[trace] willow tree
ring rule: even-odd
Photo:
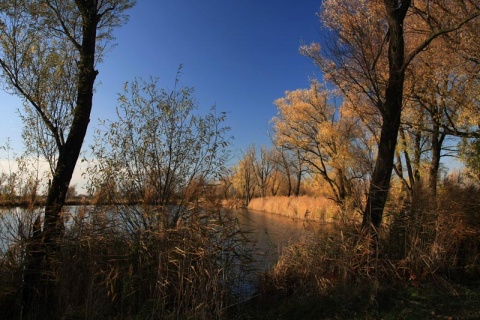
[[[0,62],[3,78],[9,91],[21,97],[25,102],[24,122],[30,128],[35,128],[29,132],[29,139],[41,149],[43,154],[49,161],[52,172],[52,179],[48,192],[45,213],[44,232],[46,239],[62,232],[63,224],[60,214],[74,169],[79,156],[90,119],[94,86],[97,75],[96,64],[103,57],[103,53],[112,37],[112,30],[125,21],[124,11],[133,6],[134,0],[108,0],[104,1],[88,0],[65,1],[49,0],[28,1],[24,0],[0,1],[1,22],[0,53]]]
[[[204,198],[206,191],[224,168],[229,156],[228,146],[230,142],[229,127],[223,125],[226,118],[226,112],[217,113],[215,106],[204,114],[197,114],[198,107],[194,98],[194,89],[189,87],[179,87],[178,76],[173,90],[160,89],[156,79],[152,78],[148,81],[140,79],[125,84],[123,93],[119,95],[117,110],[117,121],[104,120],[104,127],[97,132],[92,152],[95,157],[95,164],[90,167],[91,187],[95,190],[107,185],[109,199],[121,202],[127,199],[131,202],[147,205],[124,208],[120,208],[120,214],[133,230],[150,230],[154,227],[166,228],[175,226],[180,219],[185,217],[184,208]]]
[[[363,178],[368,171],[365,166],[368,162],[367,148],[364,143],[366,139],[360,120],[352,114],[346,102],[341,107],[331,103],[335,97],[333,93],[327,90],[317,82],[312,82],[310,88],[286,92],[285,97],[275,101],[278,111],[278,116],[273,119],[275,135],[275,141],[278,145],[290,150],[296,151],[302,155],[302,159],[311,174],[321,177],[325,183],[329,191],[326,195],[336,202],[341,208],[345,209],[347,202],[351,200],[356,180]]]
[[[328,0],[323,2],[321,15],[323,23],[331,30],[334,37],[322,51],[319,44],[313,44],[302,48],[303,52],[312,57],[326,74],[327,79],[331,79],[356,106],[358,114],[366,114],[367,125],[378,124],[378,128],[372,128],[378,132],[377,156],[372,176],[363,219],[363,227],[375,230],[381,225],[385,205],[390,187],[390,180],[394,163],[395,152],[404,104],[404,89],[406,73],[414,59],[424,51],[429,49],[430,44],[438,38],[448,34],[453,35],[471,21],[480,16],[480,8],[477,1],[466,0],[449,2],[439,0],[431,1],[392,0],[376,1]]]
[[[435,46],[435,52],[427,52],[416,61],[415,65],[420,67],[410,79],[414,89],[411,94],[407,94],[407,114],[412,112],[423,113],[423,123],[412,125],[404,118],[405,127],[419,128],[425,138],[429,158],[427,180],[427,188],[432,199],[436,199],[437,187],[441,157],[457,154],[457,149],[452,140],[461,137],[468,138],[476,135],[480,112],[478,107],[479,97],[479,82],[474,79],[478,76],[478,68],[471,70],[471,66],[465,64],[458,56],[445,60],[439,55],[433,53],[442,52],[448,53],[442,41],[436,41]]]
[[[52,175],[47,194],[42,231],[39,216],[34,238],[36,243],[47,250],[34,250],[32,254],[36,257],[28,262],[27,268],[44,268],[44,273],[49,270],[49,252],[55,252],[58,248],[58,241],[63,233],[64,225],[61,213],[75,166],[79,156],[90,119],[95,80],[98,73],[96,65],[101,59],[112,35],[113,29],[126,21],[125,11],[133,6],[135,0],[16,0],[12,1],[0,0],[0,63],[2,71],[2,78],[8,91],[23,98],[25,110],[24,117],[26,128],[36,128],[29,132],[30,142],[34,142],[41,150],[50,163]],[[24,283],[28,286],[31,279],[26,275]],[[47,261],[45,265],[39,266],[41,261]]]

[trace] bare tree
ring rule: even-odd
[[[115,185],[116,189],[110,189],[111,199],[123,200],[127,199],[133,202],[157,206],[163,214],[144,222],[140,227],[147,229],[160,222],[162,226],[175,225],[180,217],[181,211],[175,211],[171,218],[166,206],[175,205],[174,208],[180,209],[202,193],[207,184],[219,175],[229,156],[229,152],[227,148],[229,144],[228,127],[222,125],[226,117],[224,111],[218,114],[213,106],[205,115],[195,114],[196,106],[193,95],[194,89],[189,87],[179,87],[179,81],[177,77],[174,89],[170,91],[158,88],[156,78],[149,81],[138,80],[125,84],[124,91],[119,97],[117,111],[118,120],[104,122],[104,127],[98,130],[92,152],[95,156],[95,163],[90,170],[93,188],[98,188],[108,183]]]

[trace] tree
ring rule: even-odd
[[[61,213],[75,166],[79,156],[90,119],[94,84],[97,75],[96,64],[102,57],[105,48],[111,38],[113,28],[122,24],[125,20],[124,12],[133,6],[135,0],[107,0],[103,1],[83,0],[68,1],[46,0],[31,1],[25,0],[0,1],[1,28],[0,47],[0,62],[3,78],[9,91],[21,97],[25,103],[26,112],[24,116],[26,127],[35,121],[35,128],[31,132],[30,138],[38,145],[51,164],[53,170],[51,183],[48,189],[44,215],[43,231],[36,233],[36,241],[40,246],[45,245],[48,250],[36,250],[30,260],[29,267],[37,269],[42,260],[47,264],[42,267],[49,269],[50,254],[58,250],[58,241],[63,233],[64,225]],[[49,312],[54,312],[53,290],[48,290],[44,297],[47,301],[45,307],[48,312],[44,316],[48,317]],[[26,291],[27,296],[33,294],[39,288],[31,288]],[[30,278],[26,275],[25,280],[26,286],[33,285]],[[28,304],[32,297],[25,297],[24,303]]]
[[[256,147],[252,146],[253,151],[255,155],[252,165],[259,189],[261,197],[266,197],[267,195],[268,188],[271,182],[272,175],[274,171],[274,163],[272,157],[272,151],[268,149],[264,146],[261,146],[258,153]]]
[[[292,191],[295,196],[299,196],[300,194],[301,183],[303,179],[303,176],[306,171],[302,154],[300,149],[291,150],[280,144],[274,138],[273,141],[275,149],[272,153],[273,160],[277,171],[281,173],[287,185],[286,195],[289,197],[292,195]]]
[[[467,169],[467,173],[469,177],[475,181],[476,183],[480,184],[480,139],[470,139],[472,140],[464,138],[460,146],[460,153],[462,162],[464,163]]]
[[[237,192],[238,196],[244,199],[244,205],[247,206],[256,193],[258,186],[256,182],[255,172],[253,165],[256,156],[255,153],[255,147],[251,146],[243,153],[243,157],[233,169],[234,173],[233,184],[234,187]]]
[[[322,55],[319,44],[315,44],[302,48],[303,52],[313,58],[327,75],[346,95],[354,104],[366,107],[363,111],[379,121],[379,135],[377,156],[372,176],[363,219],[363,227],[374,232],[381,224],[385,205],[388,195],[404,101],[404,88],[406,71],[415,57],[428,48],[434,40],[444,35],[455,32],[479,15],[480,11],[476,2],[467,0],[450,3],[442,1],[416,1],[414,5],[411,0],[383,0],[383,8],[379,2],[361,1],[352,2],[348,0],[336,1],[331,0],[323,2],[322,20],[327,27],[331,28],[336,38]]]
[[[475,119],[480,113],[474,109],[478,95],[479,83],[475,80],[476,74],[465,68],[462,60],[458,56],[454,57],[453,53],[449,51],[447,46],[440,39],[434,44],[435,52],[430,51],[419,57],[415,64],[416,72],[410,76],[414,85],[414,89],[411,94],[407,94],[407,113],[410,108],[424,113],[422,126],[417,126],[427,138],[429,150],[429,159],[427,185],[430,194],[435,200],[441,158],[446,154],[456,154],[456,152],[449,151],[455,143],[451,142],[448,148],[447,141],[459,137],[473,135],[475,131]],[[440,57],[450,55],[451,59],[445,60]]]
[[[385,0],[386,19],[388,24],[388,57],[389,65],[388,78],[382,110],[383,124],[382,122],[380,141],[378,145],[378,154],[368,196],[363,223],[364,227],[372,225],[376,229],[380,226],[389,189],[394,156],[403,105],[403,88],[405,77],[405,72],[412,60],[436,38],[443,34],[455,31],[468,21],[480,15],[478,8],[474,13],[462,18],[459,22],[449,20],[445,26],[441,25],[429,24],[431,30],[422,42],[405,55],[404,21],[411,4],[409,0],[405,1]],[[416,11],[422,11],[421,7],[415,7]],[[428,24],[430,17],[426,16],[426,21]]]
[[[221,195],[223,199],[227,200],[231,198],[233,191],[234,193],[233,186],[233,173],[231,169],[229,168],[222,168],[218,178],[219,182],[218,188]]]
[[[228,147],[230,139],[227,135],[229,128],[222,125],[226,117],[224,112],[217,115],[213,106],[206,115],[198,115],[194,113],[197,107],[193,97],[194,89],[187,87],[178,87],[180,79],[176,78],[174,90],[158,89],[157,80],[151,77],[150,81],[138,80],[125,84],[123,93],[118,97],[117,120],[103,122],[105,127],[97,132],[92,151],[96,161],[90,170],[93,188],[109,183],[117,187],[110,190],[110,199],[125,200],[135,203],[158,206],[163,214],[146,221],[140,227],[147,230],[160,223],[164,228],[176,224],[182,212],[178,210],[173,213],[173,218],[168,211],[167,206],[180,209],[198,196],[208,182],[217,178],[229,157]]]
[[[362,135],[359,119],[351,116],[346,106],[339,108],[330,101],[334,101],[334,95],[314,81],[309,89],[286,92],[285,98],[277,99],[275,103],[278,109],[278,116],[274,118],[275,134],[275,140],[278,145],[293,151],[300,155],[312,174],[319,174],[328,186],[331,192],[329,196],[344,209],[347,199],[351,194],[351,189],[354,180],[362,178],[366,173],[363,166],[363,143],[361,139]]]
[[[125,20],[124,11],[133,6],[134,1],[129,0],[89,1],[1,1],[0,6],[2,15],[1,64],[4,79],[10,92],[24,98],[26,111],[23,119],[28,127],[35,121],[35,126],[28,139],[32,139],[54,167],[51,186],[48,192],[45,214],[44,232],[46,239],[62,232],[63,224],[60,214],[75,165],[79,155],[90,119],[94,83],[98,72],[94,65],[103,57],[103,51],[111,38],[112,29],[122,24]],[[41,123],[36,121],[41,118]]]

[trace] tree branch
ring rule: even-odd
[[[56,30],[61,31],[62,31],[73,44],[76,48],[76,49],[80,51],[81,49],[81,45],[70,32],[67,27],[58,9],[52,5],[51,1],[46,1],[47,4],[54,13],[58,20],[62,28],[62,30]]]
[[[473,13],[469,16],[460,22],[456,25],[449,28],[441,29],[431,33],[421,44],[406,56],[404,63],[400,71],[405,71],[408,66],[415,56],[425,49],[433,40],[440,36],[457,30],[470,21],[474,19],[480,15],[480,10]]]
[[[14,88],[19,91],[20,95],[24,97],[33,107],[40,116],[42,120],[45,124],[54,137],[56,143],[59,150],[61,150],[62,145],[63,147],[62,138],[57,127],[53,124],[51,120],[48,116],[42,109],[42,108],[23,88],[19,83],[16,76],[10,69],[3,59],[0,59],[0,64],[6,75],[9,79]]]

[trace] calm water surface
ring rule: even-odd
[[[250,245],[255,252],[256,257],[266,270],[276,261],[283,250],[287,246],[302,239],[318,226],[313,222],[306,222],[279,215],[244,209],[239,209],[232,212],[238,220],[240,229],[245,232],[246,237],[251,241]],[[30,216],[30,220],[34,220],[34,217],[44,210],[41,208],[37,208],[29,212],[22,208],[0,208],[0,220],[5,238],[6,229],[10,229],[7,235],[12,236],[24,227],[20,221],[24,220],[24,216]],[[80,207],[70,206],[66,206],[65,211],[75,214]],[[0,242],[9,242],[4,238]]]
[[[255,291],[258,281],[258,275],[272,268],[285,248],[290,245],[303,239],[320,226],[314,222],[306,222],[293,219],[289,217],[243,209],[244,210],[236,210],[232,212],[238,220],[240,228],[250,242],[246,244],[251,251],[253,260],[251,273],[243,287],[238,289],[248,295]],[[0,251],[5,252],[12,240],[18,236],[16,233],[24,227],[29,227],[19,225],[20,217],[26,214],[35,215],[43,209],[39,208],[33,212],[26,213],[22,208],[0,209],[0,223],[2,229],[0,233]],[[77,211],[79,207],[66,207],[65,209],[73,214]]]
[[[251,245],[254,250],[254,257],[260,270],[258,271],[265,271],[271,268],[286,247],[293,243],[300,241],[318,227],[314,222],[306,222],[292,219],[292,218],[279,215],[249,210],[235,210],[234,212],[239,221],[240,227],[246,234],[247,238],[251,241]]]

